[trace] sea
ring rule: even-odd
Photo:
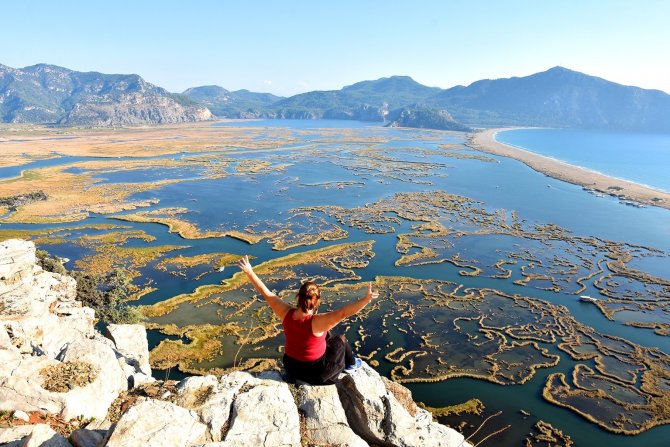
[[[540,129],[518,129],[497,132],[496,141],[524,149],[613,177],[631,181],[662,191],[670,192],[670,135],[657,133],[640,133],[636,132],[538,128]]]
[[[573,235],[629,243],[670,253],[670,210],[653,207],[638,208],[624,205],[614,197],[592,195],[578,186],[550,178],[513,159],[480,153],[467,146],[467,134],[406,129],[393,129],[347,121],[260,120],[219,123],[215,125],[251,128],[257,134],[265,129],[284,129],[293,136],[291,143],[280,156],[271,151],[257,151],[254,156],[288,163],[285,169],[244,177],[234,173],[217,179],[198,179],[199,166],[187,172],[187,180],[167,185],[158,190],[133,194],[131,200],[160,199],[159,207],[184,207],[190,210],[183,216],[203,230],[217,230],[222,222],[240,229],[260,221],[282,224],[294,208],[321,205],[361,207],[400,192],[420,192],[439,190],[472,199],[489,211],[514,212],[530,225],[555,224]],[[355,269],[363,282],[381,275],[452,281],[466,287],[495,289],[510,294],[529,296],[564,306],[576,320],[603,333],[624,338],[638,344],[670,354],[670,337],[607,319],[599,310],[572,294],[520,286],[511,279],[461,276],[460,268],[449,263],[395,267],[397,233],[410,231],[413,222],[402,222],[395,233],[371,234],[349,227],[347,241],[322,241],[310,247],[300,247],[278,252],[267,242],[251,245],[229,237],[185,241],[159,223],[123,223],[157,238],[153,245],[189,245],[176,253],[188,256],[214,252],[247,253],[258,263],[290,254],[334,244],[374,239],[376,255],[365,268]],[[537,419],[548,422],[570,436],[577,446],[628,447],[632,445],[666,447],[670,438],[670,425],[659,426],[632,437],[609,433],[570,410],[544,401],[542,391],[548,374],[562,372],[569,376],[577,362],[553,346],[547,348],[562,359],[556,367],[538,369],[532,379],[521,385],[501,385],[469,378],[456,378],[434,383],[409,384],[414,399],[433,407],[457,404],[476,397],[486,405],[485,416],[503,412],[489,421],[480,433],[491,433],[508,425],[512,426],[481,446],[520,446]],[[498,141],[607,174],[670,192],[670,135],[554,129],[528,129],[499,132]],[[215,284],[230,278],[237,269],[233,267],[196,279],[178,277],[147,267],[141,273],[151,279],[157,290],[143,297],[137,304],[152,304],[207,284]],[[402,171],[403,163],[429,162],[429,185],[390,171],[381,176],[359,158],[368,151],[380,151]],[[99,177],[102,183],[140,182],[185,175],[171,169],[106,172]],[[634,267],[670,281],[670,256],[654,256],[633,260]],[[475,240],[462,239],[462,249],[492,257],[502,244],[496,235],[483,234]],[[41,248],[74,261],[86,254],[75,241],[56,241]],[[68,172],[83,172],[77,165],[81,158],[55,157],[24,168],[68,165]],[[465,435],[472,433],[483,420],[460,415],[445,420],[455,425],[466,420]],[[94,214],[81,224],[121,223],[110,215]],[[43,229],[58,225],[5,224],[0,220],[0,229]],[[0,168],[0,180],[19,175],[21,167]],[[341,189],[310,185],[345,181],[353,185]],[[151,347],[167,336],[150,330]],[[394,365],[382,361],[377,370],[387,375]],[[241,160],[250,155],[226,155]],[[599,293],[589,284],[588,294]],[[309,148],[308,156],[303,158],[304,148]],[[193,320],[200,318],[193,309]]]

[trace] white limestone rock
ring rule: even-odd
[[[112,349],[97,340],[84,339],[73,342],[68,347],[63,358],[64,362],[77,360],[87,362],[95,366],[98,372],[94,381],[86,386],[76,387],[66,392],[52,392],[43,388],[43,379],[39,374],[47,367],[57,367],[62,362],[43,356],[33,356],[25,355],[5,364],[0,371],[0,410],[44,411],[61,415],[66,419],[82,416],[104,419],[111,403],[121,391],[127,390],[127,382]]]
[[[151,377],[151,368],[149,362],[149,354],[146,328],[140,324],[111,324],[106,328],[110,339],[114,342],[117,350],[125,357],[127,363],[138,368],[140,372]]]
[[[21,352],[26,353],[38,352],[49,357],[54,358],[70,343],[83,338],[90,338],[94,336],[94,313],[92,309],[86,308],[81,308],[81,313],[77,316],[59,317],[53,314],[47,314],[41,317],[32,317],[23,319],[19,321],[9,321],[5,323],[12,331],[15,345],[19,346]]]
[[[13,346],[12,341],[9,335],[5,326],[1,321],[0,324],[0,350],[13,350],[17,349]]]
[[[57,294],[59,290],[59,281],[51,273],[45,272],[34,264],[31,269],[18,273],[13,277],[0,282],[1,286],[0,319],[19,319],[29,317],[41,317],[49,313],[50,306],[57,300]]]
[[[135,388],[151,383],[158,381],[154,377],[146,375],[142,373],[132,373],[127,376],[129,388]]]
[[[21,445],[23,439],[29,436],[35,426],[33,425],[19,425],[19,426],[0,428],[0,443],[3,447],[7,447],[12,446],[12,447]]]
[[[113,350],[99,339],[82,339],[69,344],[63,358],[64,362],[79,360],[87,362],[96,366],[99,372],[95,381],[85,387],[75,388],[67,393],[65,393],[64,400],[66,404],[62,412],[64,418],[69,419],[81,415],[88,417],[94,417],[98,419],[104,419],[111,404],[120,392],[127,390],[127,378],[120,365]]]
[[[107,447],[133,447],[137,446],[154,447],[173,446],[171,447],[189,446],[207,441],[206,436],[207,427],[199,421],[196,413],[168,402],[149,399],[140,400],[139,402],[124,413],[114,428],[106,444]]]
[[[65,437],[57,433],[49,426],[45,424],[38,424],[33,427],[31,434],[25,439],[21,445],[21,447],[72,447]]]
[[[338,386],[340,396],[351,427],[358,434],[369,443],[402,447],[415,447],[432,446],[436,447],[469,446],[464,440],[463,435],[450,428],[434,422],[424,410],[418,409],[411,398],[403,405],[390,390],[381,376],[364,362],[363,367],[346,375]],[[397,384],[392,386],[404,388]]]
[[[378,374],[364,362],[362,367],[346,375],[338,386],[339,393],[342,399],[342,403],[351,426],[353,430],[368,442],[380,444],[384,444],[386,436],[384,426],[386,411],[386,402],[385,398],[388,394],[384,385]]]
[[[177,385],[177,392],[176,403],[181,406],[196,411],[202,422],[208,426],[209,437],[214,441],[219,441],[223,439],[223,430],[230,419],[233,401],[238,393],[245,385],[252,386],[262,382],[248,373],[239,371],[225,375],[218,379],[214,376],[196,376],[185,379]]]
[[[76,281],[70,277],[45,271],[36,264],[35,247],[33,242],[16,239],[0,242],[0,320],[18,320],[31,317],[42,317],[50,313],[58,300],[65,302],[72,301],[76,298]]]
[[[269,380],[265,380],[260,384],[255,386],[247,391],[238,393],[234,402],[230,425],[223,445],[240,447],[249,446],[261,446],[265,447],[278,446],[300,446],[300,439],[299,418],[296,406],[287,384]]]
[[[29,422],[30,418],[30,416],[25,412],[21,410],[17,410],[13,412],[12,416],[16,419],[22,420],[26,422]]]
[[[81,305],[76,300],[76,281],[70,277],[54,273],[46,272],[36,265],[35,248],[32,242],[17,240],[0,242],[0,323],[11,332],[11,343],[22,353],[34,353],[54,357],[67,343],[82,337],[91,337],[94,331],[94,311]],[[7,341],[0,330],[0,347]]]
[[[248,373],[238,371],[222,376],[217,382],[215,376],[193,377],[181,382],[178,387],[178,402],[187,405],[194,405],[194,409],[208,425],[213,442],[200,445],[209,447],[280,446],[300,446],[299,420],[297,409],[287,384],[282,382],[279,374],[275,372],[265,372],[256,377]],[[231,425],[226,432],[221,432],[228,421]]]
[[[208,400],[216,386],[217,387],[219,383],[218,379],[212,375],[208,375],[206,376],[194,376],[184,379],[175,386],[177,393],[176,403],[181,406],[192,409],[200,406],[204,403],[203,396]]]
[[[94,419],[86,425],[85,429],[95,431],[100,433],[107,432],[111,428],[113,424],[110,420],[106,419]]]
[[[82,307],[70,315],[51,318],[55,315],[50,315],[45,321],[45,330],[42,339],[41,347],[45,354],[51,356],[55,356],[62,351],[63,347],[77,340],[91,338],[95,336],[95,313],[93,309],[86,307]]]
[[[27,412],[36,411],[45,411],[58,415],[64,408],[63,393],[52,393],[42,388],[41,383],[40,372],[44,367],[59,365],[59,361],[41,356],[23,356],[11,363],[4,365],[0,372],[0,409],[5,411],[20,410]]]
[[[22,278],[29,277],[36,262],[35,247],[33,242],[18,239],[11,239],[0,242],[0,296],[4,294],[9,290],[14,289],[13,285],[22,283]]]
[[[335,385],[326,386],[299,386],[298,391],[298,408],[304,413],[306,436],[312,442],[318,445],[344,445],[352,447],[363,447],[368,445],[365,441],[353,432],[349,425]]]

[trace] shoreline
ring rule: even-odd
[[[521,162],[536,171],[558,180],[581,186],[588,191],[609,195],[624,201],[628,201],[646,205],[670,209],[670,194],[647,186],[610,176],[517,147],[498,142],[495,137],[498,132],[504,130],[513,130],[513,128],[495,128],[472,133],[468,139],[468,145],[477,150],[487,153],[511,158]]]

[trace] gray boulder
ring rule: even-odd
[[[104,437],[101,433],[95,430],[83,429],[76,429],[70,436],[70,441],[74,447],[97,447],[101,445],[103,441]]]

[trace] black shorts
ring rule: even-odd
[[[284,367],[293,380],[300,380],[315,385],[323,385],[335,383],[339,374],[345,369],[345,351],[346,353],[345,341],[338,336],[331,336],[330,331],[326,337],[326,351],[322,357],[316,360],[307,362],[294,359],[284,354],[283,359]]]

